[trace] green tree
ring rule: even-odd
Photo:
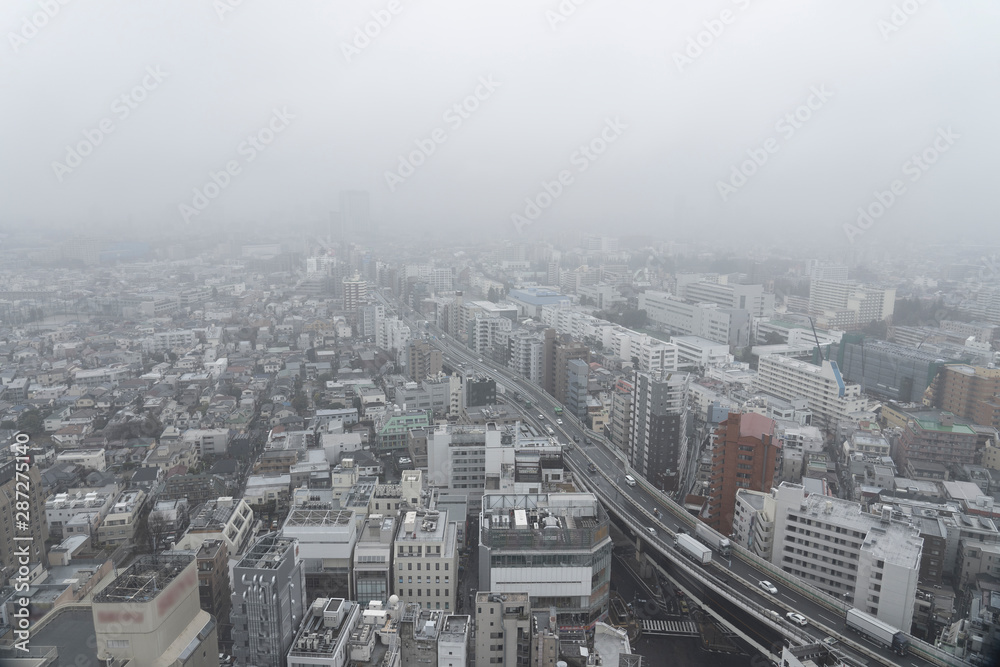
[[[31,436],[37,436],[44,433],[44,418],[41,412],[36,409],[31,409],[21,413],[17,420],[17,428]]]
[[[308,409],[309,403],[308,397],[301,391],[294,395],[291,401],[291,405],[298,415],[303,417]]]

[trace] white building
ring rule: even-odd
[[[735,359],[729,353],[729,346],[696,336],[673,336],[670,341],[676,346],[679,362],[683,364],[693,364],[699,366],[717,365],[730,363]]]
[[[361,625],[363,607],[356,602],[339,598],[320,598],[314,600],[307,611],[287,655],[287,667],[345,667],[353,657],[352,650],[359,644],[370,651],[374,646],[377,636],[377,628],[370,624],[366,627]]]
[[[770,562],[772,554],[775,520],[775,502],[772,494],[746,489],[737,489],[733,525],[733,540],[759,557]]]
[[[195,448],[199,457],[212,456],[225,457],[230,439],[230,433],[228,429],[217,428],[215,429],[189,429],[183,433],[182,440]]]
[[[724,308],[714,303],[692,303],[675,297],[667,292],[647,291],[638,296],[638,306],[640,310],[645,310],[650,320],[676,333],[694,335],[734,347],[743,347],[748,344],[751,324],[750,312],[745,309]]]
[[[832,433],[838,422],[851,419],[852,413],[859,413],[864,410],[866,403],[859,385],[845,383],[835,361],[823,361],[821,366],[778,355],[769,355],[760,359],[757,377],[753,385],[756,390],[790,401],[797,398],[805,398],[813,415],[814,424],[828,433]]]
[[[177,349],[187,350],[195,346],[198,342],[196,333],[192,330],[174,330],[170,331],[160,332],[154,334],[150,342],[150,351],[160,354]]]
[[[204,541],[216,539],[225,541],[228,552],[232,557],[243,551],[253,532],[253,511],[243,499],[235,500],[231,497],[221,497],[216,500],[209,501],[198,506],[192,513],[188,530],[176,544],[173,549],[198,551]]]
[[[878,516],[864,513],[858,503],[816,494],[806,496],[802,486],[785,482],[774,490],[775,508],[775,529],[771,562],[783,570],[832,595],[849,599],[854,606],[898,628],[909,629],[912,622],[923,541],[918,530],[908,523],[892,520],[890,509]]]
[[[97,471],[102,471],[106,470],[106,452],[104,448],[96,449],[77,449],[65,451],[61,453],[56,457],[56,461],[60,463],[71,463],[86,468]]]

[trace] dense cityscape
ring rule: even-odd
[[[325,225],[286,237],[191,233],[191,238],[19,233],[4,237],[0,275],[0,437],[8,445],[0,471],[3,655],[10,665],[472,666],[659,665],[666,650],[684,664],[988,664],[1000,641],[1000,441],[1000,295],[993,258],[942,247],[918,260],[885,256],[848,262],[781,249],[743,254],[698,242],[600,234],[462,245],[403,236],[387,242],[374,233],[367,191],[344,191]]]

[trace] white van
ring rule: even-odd
[[[630,475],[626,475],[625,478],[625,482],[628,486],[632,487],[636,486],[636,481],[634,477]]]

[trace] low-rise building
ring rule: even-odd
[[[98,530],[98,541],[107,545],[133,544],[136,531],[147,496],[143,490],[132,490],[122,494],[111,508]]]
[[[224,541],[230,556],[236,556],[242,552],[251,536],[253,529],[254,512],[243,499],[234,499],[228,496],[207,502],[192,510],[189,527],[181,539],[173,547],[178,550],[197,550],[205,540],[220,539]]]
[[[448,511],[424,510],[407,511],[400,522],[394,545],[393,565],[395,573],[394,592],[405,603],[416,603],[427,609],[450,611],[456,608],[458,580],[458,551],[456,543],[456,523],[448,520]]]
[[[505,667],[513,667],[532,664],[532,622],[530,597],[526,592],[516,593],[497,593],[486,591],[477,591],[474,604],[476,647],[476,667],[488,667],[499,664]]]

